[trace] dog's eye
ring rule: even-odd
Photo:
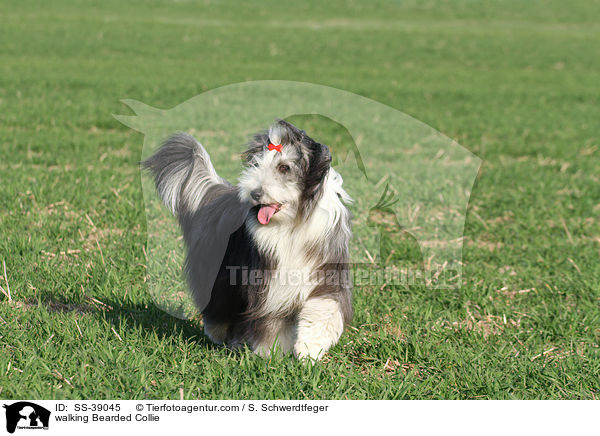
[[[290,171],[290,167],[286,164],[280,164],[277,169],[282,174],[286,174]]]

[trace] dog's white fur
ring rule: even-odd
[[[292,305],[303,306],[297,324],[283,325],[277,334],[277,344],[282,352],[293,352],[300,357],[308,356],[317,360],[331,345],[336,344],[345,327],[338,303],[330,299],[316,298],[312,299],[308,298],[315,286],[311,279],[311,274],[318,265],[314,260],[306,261],[303,251],[308,243],[327,244],[329,231],[342,222],[344,227],[349,213],[341,200],[352,201],[342,187],[342,178],[334,169],[330,169],[324,185],[323,195],[313,212],[304,223],[298,226],[287,216],[283,219],[276,214],[271,222],[265,226],[253,221],[245,223],[257,246],[265,253],[268,253],[277,260],[278,270],[270,284],[265,303],[261,315],[274,314],[285,311]],[[269,199],[282,198],[278,192],[266,191]],[[270,349],[272,343],[258,344],[261,350]],[[268,183],[262,183],[263,189],[272,189]],[[343,230],[350,236],[352,230],[347,227]],[[267,161],[262,164],[273,165]],[[269,154],[277,152],[271,150]]]

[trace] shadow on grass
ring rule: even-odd
[[[140,328],[146,332],[156,334],[159,339],[175,338],[181,336],[188,341],[193,342],[203,347],[215,350],[225,348],[211,342],[203,333],[201,314],[190,320],[182,320],[168,314],[152,304],[125,302],[114,299],[109,300],[103,299],[102,301],[86,294],[81,302],[76,303],[63,300],[51,293],[41,293],[36,300],[27,301],[22,305],[32,307],[42,306],[50,312],[75,313],[83,315],[89,315],[106,321],[116,327],[123,326],[133,329]]]

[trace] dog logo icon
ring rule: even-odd
[[[17,402],[10,405],[2,405],[6,410],[6,428],[9,433],[14,433],[16,428],[23,429],[48,429],[51,412],[45,408],[34,403],[22,401],[23,402]]]

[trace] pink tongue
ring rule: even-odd
[[[259,209],[257,217],[259,222],[264,225],[268,224],[270,220],[274,214],[277,210],[278,209],[274,206],[270,205],[267,205],[263,206]]]

